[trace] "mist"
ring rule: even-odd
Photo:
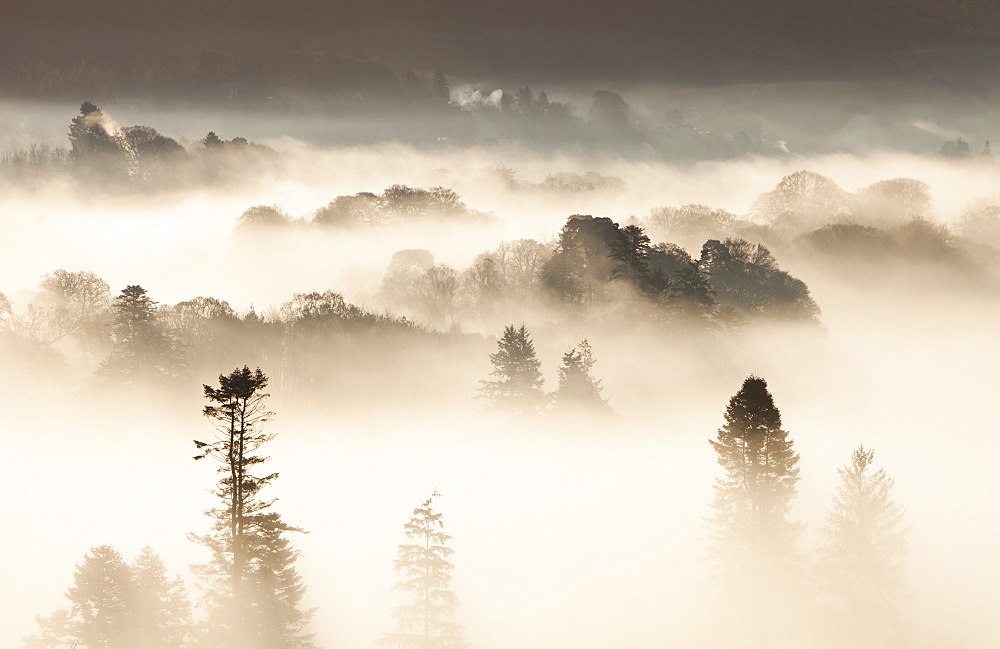
[[[551,66],[548,102],[582,107],[568,117],[522,117],[541,104],[467,64],[437,108],[327,113],[312,95],[297,110],[125,99],[79,110],[74,101],[15,99],[0,104],[0,144],[7,149],[0,178],[0,383],[7,398],[0,419],[10,463],[1,480],[9,529],[0,646],[70,646],[24,643],[66,600],[85,553],[106,543],[131,562],[148,544],[188,591],[195,633],[170,649],[211,646],[215,584],[196,575],[211,553],[191,536],[207,534],[219,503],[216,467],[192,460],[213,433],[204,390],[245,365],[267,374],[266,468],[265,497],[289,524],[294,567],[306,588],[297,609],[316,612],[304,623],[314,645],[256,643],[248,646],[370,647],[397,627],[393,609],[410,601],[394,568],[408,516],[434,493],[454,567],[447,585],[461,604],[451,613],[469,647],[836,646],[857,629],[882,647],[994,646],[1000,480],[991,464],[1000,309],[1000,165],[979,151],[996,112],[982,104],[937,102],[902,80],[877,99],[878,110],[812,110],[849,85],[825,79],[775,83],[752,111],[754,85],[660,84],[645,77],[612,87]],[[800,461],[786,519],[802,528],[790,537],[802,585],[746,585],[720,564],[720,555],[739,556],[740,538],[719,543],[718,493],[726,471],[709,440],[721,440],[728,403],[754,376],[763,378]],[[889,604],[895,636],[871,621],[830,629],[830,590],[823,572],[833,494],[860,443],[893,480],[890,497],[903,508],[899,586]],[[502,379],[500,356],[523,323],[538,363],[539,402],[529,407],[491,395],[489,382]],[[802,600],[780,616],[787,638],[733,620],[732,597],[787,602],[790,591]],[[123,297],[132,289],[157,327],[140,340],[125,332]],[[116,147],[87,157],[65,137],[72,118]],[[171,144],[144,159],[126,128],[146,123]],[[563,387],[576,366],[598,398],[575,404]],[[95,300],[83,309],[68,281],[88,283]],[[455,135],[451,112],[471,115],[472,135]],[[648,126],[671,109],[681,125]],[[626,121],[603,109],[618,103],[627,101]],[[966,142],[967,155],[941,145]]]

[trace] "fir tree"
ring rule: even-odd
[[[269,511],[275,501],[260,499],[259,492],[278,477],[277,473],[259,476],[251,472],[269,459],[254,453],[274,436],[262,432],[260,427],[274,415],[265,406],[267,378],[259,368],[253,372],[246,367],[219,377],[220,387],[203,386],[209,403],[203,413],[215,422],[218,433],[213,442],[194,441],[199,453],[194,459],[211,458],[220,464],[218,471],[222,476],[214,493],[222,505],[207,512],[213,523],[210,533],[191,538],[212,551],[212,562],[195,568],[209,588],[207,600],[210,609],[206,632],[209,643],[216,647],[251,649],[303,649],[312,647],[311,637],[304,632],[312,612],[298,610],[298,606],[305,589],[294,567],[298,553],[289,544],[286,533],[303,531],[284,522],[276,512]]]
[[[562,358],[562,365],[559,369],[559,385],[553,396],[553,406],[557,411],[568,412],[584,412],[591,414],[598,412],[611,413],[606,399],[601,396],[600,381],[593,376],[593,367],[595,362],[589,342],[585,339],[581,343],[564,354]]]
[[[99,376],[104,379],[124,383],[136,383],[145,379],[169,377],[177,374],[181,364],[181,355],[175,340],[159,317],[157,303],[150,298],[146,290],[138,285],[129,285],[113,300],[112,351],[99,368]]]
[[[70,627],[72,636],[89,649],[105,649],[130,648],[133,640],[131,631],[134,627],[133,610],[131,605],[132,587],[130,569],[118,551],[106,544],[92,548],[77,567],[74,576],[74,585],[66,592],[71,604],[72,621]]]
[[[133,586],[132,606],[136,629],[136,647],[143,649],[176,649],[187,646],[191,632],[191,608],[183,581],[178,577],[170,579],[162,559],[147,545],[136,558],[131,567]]]
[[[820,574],[825,593],[833,609],[827,617],[835,624],[832,633],[838,646],[869,647],[891,647],[900,645],[902,626],[900,622],[899,602],[904,598],[902,573],[906,546],[905,531],[902,527],[903,509],[892,499],[891,491],[895,481],[883,469],[873,470],[874,452],[860,445],[852,453],[850,464],[838,470],[840,479],[824,531],[826,542],[823,550]]]
[[[399,628],[398,632],[384,634],[380,641],[383,646],[404,649],[459,649],[465,646],[461,628],[452,619],[458,604],[456,596],[450,589],[452,564],[448,560],[454,551],[446,545],[451,537],[443,532],[442,514],[432,511],[433,499],[440,496],[436,491],[414,511],[404,528],[406,542],[400,546],[394,568],[405,577],[394,589],[414,594],[414,603],[398,607],[394,613]]]
[[[545,396],[542,390],[543,378],[540,371],[540,363],[536,356],[534,346],[526,327],[522,324],[519,328],[509,325],[505,327],[504,334],[498,342],[498,351],[489,358],[495,369],[491,373],[497,380],[483,381],[479,391],[480,397],[486,400],[491,407],[516,413],[526,413],[535,412],[544,404]]]
[[[740,391],[730,399],[725,414],[725,424],[718,432],[718,440],[709,440],[726,475],[715,483],[715,521],[721,540],[744,547],[750,554],[750,560],[761,561],[767,557],[777,560],[792,553],[799,526],[788,520],[799,472],[797,465],[799,457],[794,451],[787,432],[781,429],[781,416],[763,378],[751,376],[744,381]]]
[[[727,599],[718,609],[726,612],[726,624],[718,627],[721,632],[735,634],[718,640],[718,644],[749,647],[772,646],[782,638],[797,638],[803,629],[797,625],[802,619],[801,562],[794,545],[801,527],[788,519],[798,477],[798,457],[786,432],[782,429],[781,416],[763,379],[751,375],[730,400],[725,413],[725,424],[718,432],[718,439],[710,441],[725,475],[715,482],[713,554]]]

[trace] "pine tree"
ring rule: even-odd
[[[797,481],[799,456],[795,453],[787,432],[782,429],[781,416],[763,378],[750,376],[730,400],[725,413],[725,424],[718,432],[718,438],[710,442],[726,475],[715,482],[713,554],[726,595],[731,599],[719,609],[727,612],[727,627],[738,635],[718,641],[731,646],[771,646],[783,637],[793,637],[798,630],[791,627],[802,617],[795,608],[802,600],[800,574],[801,562],[794,546],[801,526],[788,520]]]
[[[125,162],[124,155],[115,138],[117,129],[103,112],[95,105],[88,101],[81,105],[80,114],[71,120],[68,136],[70,144],[69,160],[75,165],[76,170],[88,178],[99,181],[125,177]]]
[[[559,369],[559,385],[553,396],[553,407],[560,412],[611,413],[606,399],[601,396],[600,380],[594,377],[592,372],[595,362],[589,342],[585,339],[581,343],[564,354],[562,358],[562,365]]]
[[[162,560],[150,547],[145,546],[132,564],[131,569],[133,585],[133,597],[132,606],[136,629],[135,646],[142,649],[177,649],[187,645],[191,635],[191,608],[183,581],[178,577],[170,580]]]
[[[114,319],[112,325],[112,351],[99,368],[101,378],[122,383],[134,383],[147,379],[173,376],[178,372],[181,362],[181,355],[175,340],[159,317],[156,302],[151,299],[144,288],[138,285],[128,285],[113,301],[112,308]]]
[[[131,602],[132,590],[130,569],[119,552],[109,545],[101,545],[91,549],[77,567],[74,576],[74,584],[67,592],[73,618],[71,625],[72,634],[81,644],[89,649],[111,649],[131,647],[134,624]]]
[[[498,379],[491,381],[481,381],[480,397],[486,400],[491,407],[515,413],[529,413],[538,411],[545,401],[545,396],[542,390],[543,378],[540,371],[540,363],[536,356],[534,346],[526,327],[522,324],[519,328],[509,325],[505,327],[504,334],[498,342],[498,352],[489,356],[494,369],[490,374]]]
[[[404,649],[460,649],[465,646],[461,628],[452,619],[459,602],[450,588],[452,564],[448,560],[454,551],[446,545],[451,537],[443,532],[442,514],[432,511],[433,499],[440,496],[436,491],[414,511],[404,528],[406,543],[400,545],[393,567],[405,577],[394,589],[414,594],[414,603],[398,607],[394,612],[399,628],[398,632],[384,634],[380,641],[383,646]]]
[[[826,543],[823,549],[820,573],[827,600],[831,602],[833,611],[828,617],[834,624],[834,643],[868,648],[899,646],[901,630],[899,604],[904,597],[902,572],[906,546],[905,531],[902,527],[903,509],[892,499],[891,491],[895,481],[883,469],[873,470],[874,452],[860,445],[852,453],[850,464],[838,470],[840,479],[824,531]]]
[[[214,493],[222,505],[207,512],[213,523],[210,533],[191,538],[212,551],[212,562],[195,568],[209,588],[207,600],[210,609],[207,630],[208,641],[215,647],[250,649],[303,649],[312,647],[311,637],[304,632],[312,613],[297,608],[305,589],[294,567],[298,554],[287,541],[286,533],[303,531],[284,522],[278,513],[269,511],[275,501],[261,500],[258,492],[279,477],[276,472],[260,477],[251,472],[269,459],[254,453],[274,437],[259,430],[274,414],[265,407],[267,377],[259,368],[252,372],[247,366],[219,377],[219,387],[203,386],[210,405],[204,406],[204,414],[215,422],[218,434],[214,442],[194,441],[200,453],[194,459],[211,458],[220,464],[218,471],[222,476]]]
[[[740,391],[730,399],[725,414],[725,424],[718,432],[718,440],[709,440],[726,474],[715,482],[715,520],[721,540],[745,547],[753,559],[759,561],[769,557],[777,560],[792,553],[799,526],[788,520],[799,472],[797,465],[799,457],[794,451],[787,432],[781,429],[781,416],[763,378],[751,376],[744,381]]]

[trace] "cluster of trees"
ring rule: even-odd
[[[377,194],[368,192],[339,196],[314,212],[310,220],[294,219],[277,206],[255,206],[247,209],[238,219],[237,230],[244,233],[261,232],[272,234],[277,230],[288,226],[303,227],[314,226],[326,229],[350,230],[355,229],[377,230],[433,222],[469,224],[488,224],[495,220],[494,215],[469,208],[453,190],[441,186],[424,189],[395,184]]]
[[[268,378],[262,371],[245,366],[220,377],[218,387],[204,385],[204,415],[213,422],[217,434],[208,441],[193,440],[198,453],[193,459],[214,461],[220,477],[213,492],[218,505],[206,512],[211,528],[204,535],[190,534],[190,539],[209,550],[210,561],[192,568],[205,590],[196,617],[182,579],[170,579],[160,558],[147,547],[130,566],[112,546],[94,546],[75,570],[74,585],[66,593],[71,607],[38,619],[40,634],[25,639],[25,649],[61,649],[69,645],[89,649],[313,649],[315,645],[307,627],[313,612],[300,607],[305,586],[294,564],[299,555],[288,535],[305,531],[286,522],[260,492],[279,477],[260,471],[269,458],[258,453],[262,446],[275,437],[262,429],[274,415],[266,406]],[[382,643],[404,649],[462,648],[461,628],[450,621],[458,601],[449,589],[451,564],[445,559],[451,554],[441,515],[430,508],[436,491],[404,526],[407,542],[400,546],[395,568],[406,575],[398,589],[414,593],[414,602],[395,611],[401,632],[384,635]]]
[[[805,284],[782,270],[768,248],[739,238],[706,241],[697,260],[679,246],[667,243],[652,245],[642,226],[631,224],[623,227],[609,218],[575,214],[569,218],[552,246],[528,239],[503,243],[496,250],[479,255],[465,272],[433,262],[433,255],[423,250],[399,251],[393,258],[382,281],[381,296],[389,307],[414,314],[439,327],[455,327],[469,321],[490,324],[502,315],[526,308],[554,307],[561,313],[598,313],[631,324],[646,319],[677,331],[700,330],[736,326],[746,321],[776,319],[814,323],[820,313]]]
[[[722,608],[732,613],[727,626],[732,634],[723,641],[727,646],[767,647],[790,637],[802,644],[812,644],[806,635],[812,617],[821,625],[824,646],[881,647],[899,646],[906,630],[899,613],[905,592],[902,572],[906,546],[902,507],[892,499],[893,480],[881,469],[873,469],[874,452],[860,444],[853,452],[849,464],[838,470],[840,479],[825,526],[817,565],[809,567],[797,548],[797,540],[804,527],[790,518],[799,476],[798,457],[788,433],[782,427],[781,415],[763,378],[750,375],[729,402],[716,440],[709,440],[724,474],[716,482],[710,553],[728,593]]]
[[[202,296],[169,305],[158,304],[144,287],[130,284],[113,297],[108,284],[94,273],[59,270],[43,277],[38,289],[13,301],[0,293],[0,346],[7,360],[3,373],[7,379],[50,376],[54,379],[106,390],[150,386],[160,389],[180,389],[191,377],[203,376],[214,368],[249,356],[255,363],[278,367],[282,387],[306,401],[370,362],[403,363],[411,356],[464,348],[466,337],[437,334],[405,318],[375,313],[346,302],[341,294],[331,291],[295,294],[278,308],[261,315],[252,308],[240,314],[224,300]],[[360,392],[390,388],[391,377],[366,375],[367,382],[356,377],[349,385]],[[337,364],[327,362],[336,355]]]
[[[801,170],[783,177],[773,190],[760,195],[747,215],[740,217],[727,211],[702,205],[657,208],[637,222],[655,237],[689,246],[697,245],[707,238],[740,238],[759,242],[785,256],[808,259],[810,264],[836,265],[838,272],[858,272],[869,274],[874,270],[893,270],[905,264],[919,265],[958,274],[965,279],[990,276],[1000,248],[1000,195],[993,195],[974,201],[956,224],[948,225],[935,220],[928,184],[915,179],[899,178],[879,181],[849,193],[831,179],[813,172]]]
[[[481,381],[478,397],[484,400],[490,409],[521,415],[538,414],[547,409],[557,414],[581,414],[589,416],[611,415],[611,410],[606,399],[601,396],[601,382],[593,376],[593,367],[596,362],[589,342],[585,339],[564,354],[558,371],[559,383],[555,392],[547,395],[543,389],[544,379],[540,370],[541,364],[536,355],[534,344],[524,324],[517,327],[508,324],[499,340],[497,352],[490,355],[493,379]]]
[[[149,547],[145,547],[132,563],[128,563],[117,550],[107,544],[90,548],[76,569],[73,584],[65,593],[70,607],[61,609],[49,616],[38,618],[39,634],[25,639],[25,649],[58,649],[75,646],[90,648],[164,649],[186,647],[192,639],[192,609],[186,588],[181,578],[171,578],[161,558]]]
[[[187,148],[149,126],[138,125],[122,127],[91,101],[81,104],[80,113],[71,120],[68,133],[69,149],[54,149],[45,145],[31,145],[24,149],[6,152],[0,160],[1,175],[19,182],[41,179],[59,173],[69,173],[85,182],[85,186],[106,187],[120,185],[147,188],[152,186],[174,187],[189,183],[215,183],[245,178],[247,172],[256,170],[276,160],[277,153],[268,147],[256,144],[240,137],[224,140],[211,132],[202,140]]]

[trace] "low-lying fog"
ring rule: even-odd
[[[454,583],[467,642],[480,649],[699,646],[711,626],[715,592],[706,563],[706,528],[718,466],[708,439],[715,437],[727,402],[750,373],[765,377],[802,462],[793,518],[808,524],[798,546],[813,558],[838,474],[860,442],[876,450],[876,463],[896,479],[894,497],[905,506],[910,548],[905,578],[913,598],[903,605],[913,647],[991,647],[1000,635],[996,584],[1000,578],[1000,476],[995,469],[1000,307],[997,289],[939,276],[933,261],[876,274],[844,273],[805,254],[774,252],[782,268],[806,283],[821,312],[822,331],[780,324],[751,326],[720,349],[707,350],[641,332],[540,318],[524,322],[532,330],[548,389],[554,388],[559,357],[582,338],[589,338],[615,419],[573,424],[496,419],[471,397],[488,373],[498,331],[480,331],[469,357],[449,357],[451,377],[440,386],[440,403],[395,405],[393,393],[373,391],[367,400],[341,403],[332,389],[326,409],[296,403],[272,383],[276,438],[265,450],[280,478],[270,490],[284,519],[310,532],[294,538],[319,646],[366,647],[392,627],[394,559],[409,512],[436,489],[454,551]],[[0,291],[17,303],[54,269],[93,271],[109,283],[113,295],[128,284],[140,284],[162,305],[205,295],[227,300],[238,312],[275,310],[294,293],[334,289],[350,302],[380,310],[376,294],[394,251],[426,248],[437,262],[463,269],[498,243],[527,237],[550,243],[572,213],[642,221],[655,208],[699,203],[743,215],[785,176],[803,168],[827,176],[850,193],[881,180],[905,177],[928,183],[934,220],[954,226],[972,202],[998,191],[1000,165],[896,152],[742,159],[675,165],[578,152],[541,153],[516,144],[422,149],[402,144],[329,148],[286,137],[262,141],[280,151],[281,165],[230,185],[140,193],[94,191],[65,178],[6,189],[0,195]],[[215,380],[212,374],[190,378],[188,395],[175,405],[152,393],[97,397],[80,385],[18,389],[16,377],[6,377],[12,397],[0,412],[8,465],[0,476],[8,531],[0,646],[14,647],[35,630],[33,619],[63,606],[74,568],[91,545],[111,544],[131,558],[147,543],[194,586],[188,565],[207,559],[185,535],[206,530],[215,470],[194,460],[191,439],[206,435],[201,384]],[[254,205],[274,205],[304,220],[337,196],[380,191],[395,184],[453,189],[469,207],[495,215],[492,225],[427,225],[379,231],[291,228],[261,239],[233,234],[239,215]],[[543,185],[546,177],[559,173],[595,173],[622,181],[609,189],[562,190]],[[411,366],[370,368],[373,373],[413,372],[414,384],[426,379]]]

